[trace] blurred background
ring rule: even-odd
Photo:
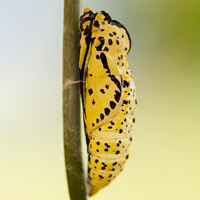
[[[103,10],[108,11],[112,18],[121,22],[128,29],[132,39],[132,49],[128,56],[130,65],[137,88],[138,103],[135,129],[133,135],[133,143],[131,148],[130,157],[122,173],[107,187],[94,196],[93,200],[111,199],[119,200],[123,199],[132,200],[200,200],[200,68],[200,0],[189,1],[183,0],[122,0],[83,0],[83,7],[88,6],[96,12]],[[0,200],[69,200],[65,171],[62,132],[62,28],[63,2],[54,0],[11,0],[7,1],[0,1]]]

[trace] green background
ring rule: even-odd
[[[123,23],[130,33],[132,40],[132,48],[128,56],[130,65],[137,88],[138,103],[135,129],[133,135],[133,143],[131,148],[130,157],[122,173],[107,187],[94,196],[93,200],[111,199],[120,200],[200,200],[200,74],[200,0],[189,1],[183,0],[122,0],[85,0],[82,7],[89,6],[95,11],[105,10],[115,19]],[[0,199],[7,200],[69,200],[65,173],[62,134],[62,16],[63,12],[62,7],[63,2],[54,0],[11,0],[0,2]]]

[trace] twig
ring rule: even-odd
[[[71,81],[75,81],[79,80],[79,70],[78,66],[79,54],[79,36],[78,27],[80,12],[80,0],[64,0],[64,13],[63,36],[63,117],[64,139],[64,145],[66,168],[69,189],[71,200],[86,200],[86,194],[83,168],[81,147],[80,128],[80,105],[79,84],[68,84],[69,80]]]

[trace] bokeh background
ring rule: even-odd
[[[83,7],[90,6],[94,11],[107,10],[113,18],[123,23],[129,31],[132,39],[132,49],[128,57],[137,88],[138,103],[133,141],[129,159],[122,173],[106,188],[101,190],[92,200],[112,199],[119,200],[123,199],[132,200],[200,200],[200,194],[200,0],[189,1],[185,0],[101,0],[83,0]],[[63,2],[55,0],[9,0],[0,2],[0,200],[69,200],[65,173],[62,134],[62,30]]]

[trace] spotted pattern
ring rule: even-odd
[[[129,34],[125,27],[120,23],[112,19],[104,10],[99,13],[93,13],[89,8],[85,8],[84,13],[81,17],[79,26],[81,34],[79,66],[83,82],[81,85],[85,126],[85,130],[87,135],[88,155],[88,172],[89,182],[91,189],[90,196],[94,195],[100,189],[109,184],[122,170],[125,163],[129,156],[129,151],[132,140],[132,134],[135,121],[135,109],[137,104],[135,84],[132,78],[127,58],[127,54],[131,47],[131,42]]]

